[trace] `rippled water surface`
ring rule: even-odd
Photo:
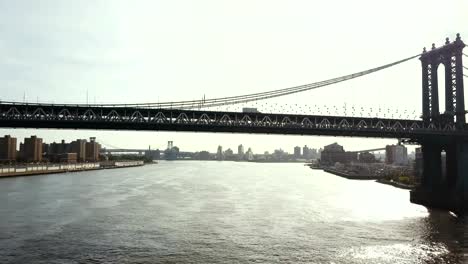
[[[266,164],[256,163],[180,161],[135,168],[0,179],[0,263],[255,263],[465,263],[464,252],[468,226],[465,220],[453,216],[445,212],[429,211],[423,207],[409,203],[409,191],[369,181],[351,181],[297,164]]]

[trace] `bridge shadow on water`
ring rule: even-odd
[[[417,230],[414,234],[419,234],[419,237],[414,237],[414,242],[420,245],[420,250],[425,251],[425,257],[421,259],[422,263],[468,263],[468,227],[467,216],[457,216],[449,212],[441,210],[428,209],[428,213],[427,217],[417,219],[417,221],[408,223],[407,230]]]
[[[440,243],[446,246],[448,252],[435,258],[433,263],[439,263],[443,261],[451,263],[468,263],[468,215],[460,216],[458,217],[446,211],[434,210],[428,209],[429,216],[421,219],[423,223],[419,226],[427,228],[423,232],[424,236],[421,238],[432,245]]]

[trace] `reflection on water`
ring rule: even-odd
[[[295,263],[465,263],[467,222],[442,211],[429,211],[423,207],[409,203],[409,191],[369,181],[351,181],[297,164],[265,164],[230,162],[164,162],[157,165],[137,168],[5,179],[0,180],[0,258],[3,263],[211,263],[253,262],[260,263],[290,262]]]

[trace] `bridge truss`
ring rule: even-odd
[[[214,132],[243,133],[286,134],[309,135],[350,136],[388,138],[403,138],[416,139],[431,136],[443,137],[468,136],[467,129],[460,130],[452,124],[429,123],[418,120],[391,119],[356,117],[284,114],[250,113],[167,109],[138,108],[126,107],[96,107],[61,105],[23,104],[0,104],[0,121],[2,127],[23,128],[48,128],[81,129],[134,130]]]

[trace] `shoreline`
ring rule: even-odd
[[[389,185],[398,188],[408,190],[413,190],[415,187],[416,186],[408,185],[401,183],[393,181],[389,181],[384,179],[379,179],[375,181],[378,183]]]
[[[19,168],[22,171],[16,171],[19,169],[15,167],[14,168],[10,167],[6,169],[1,167],[0,179],[5,178],[20,177],[24,177],[44,175],[52,174],[67,173],[74,173],[79,172],[100,170],[113,169],[125,168],[140,167],[148,164],[142,162],[137,164],[113,165],[106,165],[95,163],[91,164],[87,163],[81,163],[73,164],[73,166],[69,164],[40,165],[27,166],[23,166]],[[7,172],[3,172],[3,170],[7,170]]]
[[[412,190],[416,187],[415,186],[387,180],[380,177],[375,176],[355,175],[351,175],[345,172],[333,169],[327,168],[312,168],[311,166],[311,169],[321,169],[325,172],[341,177],[351,180],[374,180],[378,183],[392,186],[396,188],[408,190]]]
[[[334,169],[328,168],[323,168],[323,171],[348,179],[355,180],[377,180],[381,178],[373,175],[352,175],[345,172]]]

